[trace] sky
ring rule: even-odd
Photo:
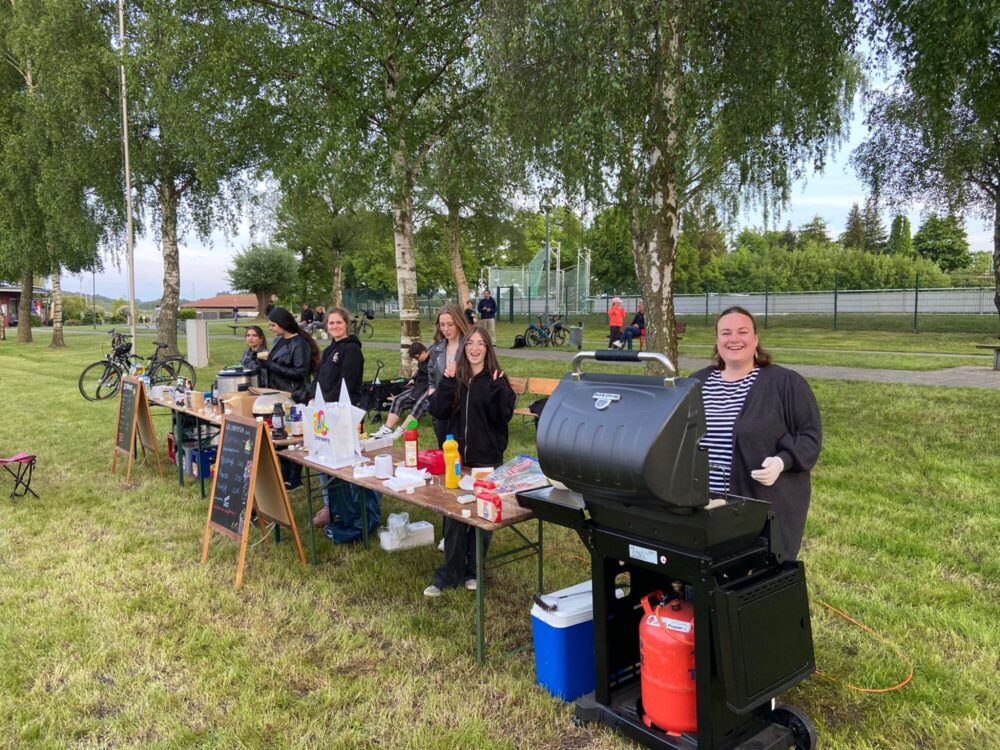
[[[842,233],[850,207],[856,202],[863,207],[866,192],[848,163],[851,152],[864,139],[865,133],[860,107],[856,107],[849,140],[829,159],[824,173],[811,176],[795,185],[790,203],[777,223],[780,228],[790,221],[793,227],[798,228],[810,221],[817,214],[824,218],[833,238]],[[248,246],[252,240],[249,220],[243,220],[235,235],[226,236],[220,232],[214,233],[207,243],[192,235],[182,237],[180,245],[181,297],[190,300],[213,296],[218,293],[229,291],[228,268],[234,255]],[[157,244],[148,233],[135,239],[135,280],[136,298],[142,300],[158,299],[162,293],[162,258]],[[96,293],[107,297],[128,299],[127,271],[124,261],[105,260],[105,269],[92,280],[91,274],[63,278],[64,291],[91,294],[92,284],[96,284]],[[980,220],[970,217],[965,222],[972,251],[992,251],[992,228]],[[762,216],[758,211],[742,213],[737,220],[738,229],[762,226]],[[912,231],[916,232],[922,221],[920,206],[909,211]],[[892,218],[884,214],[883,221],[888,231]]]

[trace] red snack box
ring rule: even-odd
[[[478,515],[482,518],[491,522],[497,523],[502,520],[502,500],[498,494],[483,491],[476,494]]]

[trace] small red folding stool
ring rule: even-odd
[[[24,496],[30,492],[37,500],[38,496],[30,487],[33,471],[36,461],[36,456],[22,452],[7,458],[0,458],[0,464],[14,479],[14,486],[10,494],[11,501],[16,497]]]

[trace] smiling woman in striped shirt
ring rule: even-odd
[[[770,501],[777,516],[786,557],[794,560],[800,548],[811,494],[810,473],[819,456],[822,438],[819,408],[810,387],[798,373],[772,363],[772,356],[760,347],[753,316],[744,308],[732,307],[722,312],[716,322],[716,347],[712,365],[692,375],[701,381],[707,428],[702,444],[709,452],[710,472],[710,491],[714,496],[727,493]]]

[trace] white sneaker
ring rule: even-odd
[[[467,590],[472,591],[477,591],[477,579],[473,578],[468,578],[470,579],[466,579],[464,585]]]
[[[445,548],[445,541],[443,537],[439,543],[438,543],[437,547],[439,551],[444,552]]]
[[[396,440],[403,436],[404,428],[401,426],[393,430],[391,434],[392,438]]]
[[[423,592],[424,596],[429,597],[439,597],[442,595],[442,591],[435,585],[432,584],[425,588]]]
[[[621,349],[622,347],[622,343],[620,340],[612,343],[612,347],[617,349]]]
[[[386,426],[384,424],[378,431],[371,435],[372,438],[379,438],[387,436],[392,434],[392,430]]]

